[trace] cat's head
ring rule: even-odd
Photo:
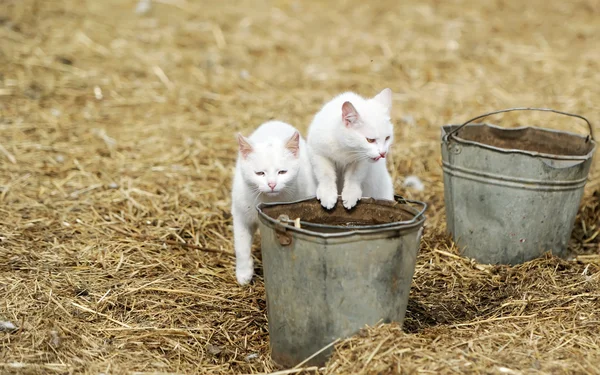
[[[343,141],[348,148],[352,148],[357,154],[353,156],[359,159],[364,159],[374,162],[386,157],[393,140],[393,125],[391,124],[390,115],[392,104],[392,92],[388,87],[374,97],[367,100],[359,106],[358,110],[351,102],[347,101],[342,104],[342,120],[345,127],[352,131],[344,132]]]
[[[242,174],[245,181],[259,192],[271,196],[276,196],[287,188],[296,179],[300,166],[299,154],[300,134],[296,131],[289,139],[283,140],[276,138],[270,138],[267,140],[254,142],[238,133],[239,155]]]

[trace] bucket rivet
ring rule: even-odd
[[[291,236],[288,234],[284,232],[285,233],[281,233],[277,232],[276,235],[277,238],[279,243],[283,246],[287,246],[291,244],[292,240]]]

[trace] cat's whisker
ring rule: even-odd
[[[354,163],[354,162],[366,160],[370,159],[369,157],[363,154],[358,154],[360,155],[354,155],[354,157],[350,159],[349,158],[348,164]]]

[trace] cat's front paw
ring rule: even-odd
[[[342,192],[342,198],[343,204],[346,209],[350,209],[354,207],[361,198],[362,192],[361,188],[358,186],[345,186]]]
[[[319,185],[316,192],[316,196],[319,201],[324,208],[328,209],[332,209],[335,205],[337,201],[338,197],[337,195],[337,191],[335,187],[332,189],[322,185]]]
[[[248,262],[244,262],[244,264],[237,264],[236,267],[236,276],[237,280],[240,285],[245,285],[249,283],[252,279],[253,275],[253,265],[251,261],[248,265]]]

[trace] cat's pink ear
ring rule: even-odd
[[[358,113],[355,108],[350,102],[347,101],[343,103],[342,108],[342,118],[346,127],[350,127],[357,122],[357,121],[359,117]]]
[[[298,131],[296,131],[291,137],[288,141],[285,146],[295,157],[298,157],[299,151],[300,135]]]
[[[238,132],[237,136],[239,147],[239,151],[244,159],[250,154],[253,150],[252,146],[247,139],[240,134]]]
[[[373,98],[380,103],[387,109],[388,113],[391,111],[392,105],[392,93],[391,89],[387,88],[385,88],[378,94]]]

